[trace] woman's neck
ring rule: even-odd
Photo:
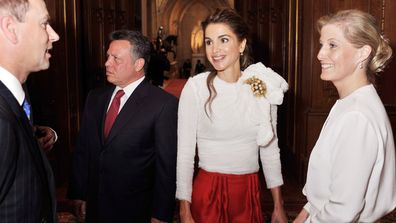
[[[231,83],[234,83],[238,81],[241,75],[241,71],[239,66],[235,67],[231,67],[222,71],[217,71],[217,76],[224,81]]]
[[[340,99],[342,99],[346,97],[356,90],[362,87],[370,84],[370,83],[367,78],[353,78],[348,81],[344,81],[339,83],[335,82],[333,82],[333,83],[337,89]]]

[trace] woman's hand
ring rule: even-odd
[[[285,211],[283,205],[283,201],[280,187],[279,186],[277,187],[271,188],[271,192],[274,203],[274,210],[272,214],[271,221],[271,223],[287,223],[288,221],[288,219]]]
[[[185,200],[181,200],[180,203],[180,210],[179,215],[180,213],[180,219],[181,223],[195,223],[195,222],[192,217],[190,206],[191,205],[190,202],[189,202]]]
[[[275,207],[273,212],[272,215],[271,219],[271,223],[286,223],[288,222],[288,218],[284,209],[282,204],[282,206],[278,207]]]
[[[306,222],[304,221],[308,218],[309,214],[305,209],[302,209],[301,211],[293,222],[294,223],[301,223]]]

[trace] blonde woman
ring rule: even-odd
[[[303,191],[307,198],[308,202],[294,222],[374,222],[394,209],[396,204],[395,149],[391,126],[387,114],[374,86],[375,75],[383,69],[391,57],[392,51],[388,43],[381,34],[374,18],[370,15],[364,12],[356,10],[346,10],[319,19],[318,23],[321,47],[317,56],[322,68],[321,79],[327,81],[331,81],[337,89],[340,98],[333,106],[310,156],[306,183]]]

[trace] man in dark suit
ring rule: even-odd
[[[137,31],[120,30],[113,32],[110,36],[111,42],[107,51],[106,72],[107,80],[115,86],[91,91],[87,97],[78,141],[73,160],[72,178],[68,194],[69,198],[75,200],[78,215],[83,219],[86,210],[86,222],[98,223],[129,222],[171,222],[175,203],[177,124],[177,109],[178,103],[175,97],[152,85],[145,79],[145,75],[150,57],[150,45],[149,40]],[[109,119],[116,116],[113,126]]]
[[[31,72],[47,69],[49,65],[50,51],[53,43],[60,38],[48,23],[49,15],[43,0],[22,0],[20,1],[0,1],[0,113],[0,223],[7,223],[56,222],[56,203],[54,181],[52,171],[45,155],[39,147],[37,140],[34,136],[33,129],[29,120],[29,106],[26,102],[22,86]]]

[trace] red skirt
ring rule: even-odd
[[[264,220],[262,213],[260,198],[260,186],[258,173],[238,175],[208,172],[200,168],[198,174],[196,177],[193,184],[192,200],[191,207],[192,216],[196,223],[262,223]]]

